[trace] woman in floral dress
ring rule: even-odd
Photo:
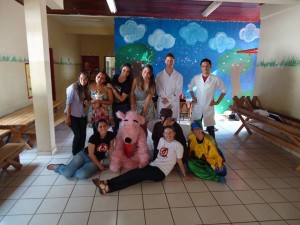
[[[111,108],[113,101],[113,94],[111,89],[107,88],[107,84],[112,82],[111,81],[111,80],[104,70],[102,70],[96,75],[95,82],[91,84],[90,84],[89,88],[90,92],[90,98],[91,98],[89,111],[88,116],[89,126],[94,128],[94,132],[95,134],[96,130],[93,124],[101,118],[103,118],[111,125],[113,120],[112,119],[112,108]]]

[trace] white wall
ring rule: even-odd
[[[77,80],[81,67],[80,46],[80,42],[79,35],[66,33],[65,28],[62,24],[57,21],[52,17],[48,16],[48,21],[49,43],[49,47],[53,49],[53,57],[55,62],[54,67],[55,80],[56,92],[56,98],[59,100],[65,100],[66,96],[66,88],[72,83]]]
[[[261,30],[259,47],[256,72],[256,80],[254,94],[259,96],[264,107],[264,108],[288,115],[300,119],[300,65],[296,66],[282,66],[278,65],[272,66],[259,66],[261,62],[276,62],[275,65],[282,61],[294,58],[300,62],[300,6],[286,7],[288,6],[273,6],[263,5],[261,13]]]
[[[25,64],[24,60],[28,59],[27,42],[26,37],[25,18],[23,6],[15,1],[7,0],[1,0],[0,3],[0,71],[0,116],[2,116],[32,103],[32,99],[28,99],[25,72]],[[5,61],[4,56],[10,59]],[[12,58],[15,57],[16,61]]]

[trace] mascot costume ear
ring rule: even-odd
[[[145,119],[141,116],[135,111],[130,111],[125,114],[119,111],[115,114],[122,120],[120,125],[116,139],[116,145],[114,150],[111,155],[111,159],[110,168],[113,172],[118,172],[121,168],[128,169],[141,168],[147,165],[149,162],[150,157],[147,145],[146,136],[145,132],[141,126],[145,123]]]

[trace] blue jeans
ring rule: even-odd
[[[95,165],[87,154],[82,151],[81,151],[73,157],[73,159],[65,166],[58,166],[55,170],[56,173],[60,173],[61,174],[67,178],[71,177],[75,177],[79,179],[86,179],[92,176],[97,172],[99,171],[99,168]]]

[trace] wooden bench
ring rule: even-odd
[[[25,143],[9,143],[0,148],[0,168],[2,168],[2,170],[6,170],[11,164],[14,168],[19,170],[22,166],[19,159],[19,155],[23,150],[25,145],[23,144]]]
[[[283,118],[283,122],[277,121],[253,112],[253,109],[257,106],[262,109],[262,105],[256,95],[252,98],[243,96],[239,98],[235,95],[233,99],[233,105],[229,107],[235,112],[236,112],[242,123],[242,124],[235,133],[237,136],[241,130],[245,128],[249,134],[252,134],[251,130],[255,131],[259,134],[289,149],[300,153],[300,121],[296,119],[280,114],[276,113],[276,114]]]
[[[6,136],[7,138],[6,144],[7,143],[11,134],[11,131],[8,129],[0,129],[0,146],[1,148],[4,144],[4,141],[3,140]]]
[[[25,135],[29,137],[28,144],[31,146],[33,146],[36,138],[36,134],[35,125],[34,123],[33,125],[27,128],[23,133]],[[66,116],[63,110],[58,110],[60,111],[56,111],[54,115],[54,125],[55,127],[64,122],[66,117]]]

